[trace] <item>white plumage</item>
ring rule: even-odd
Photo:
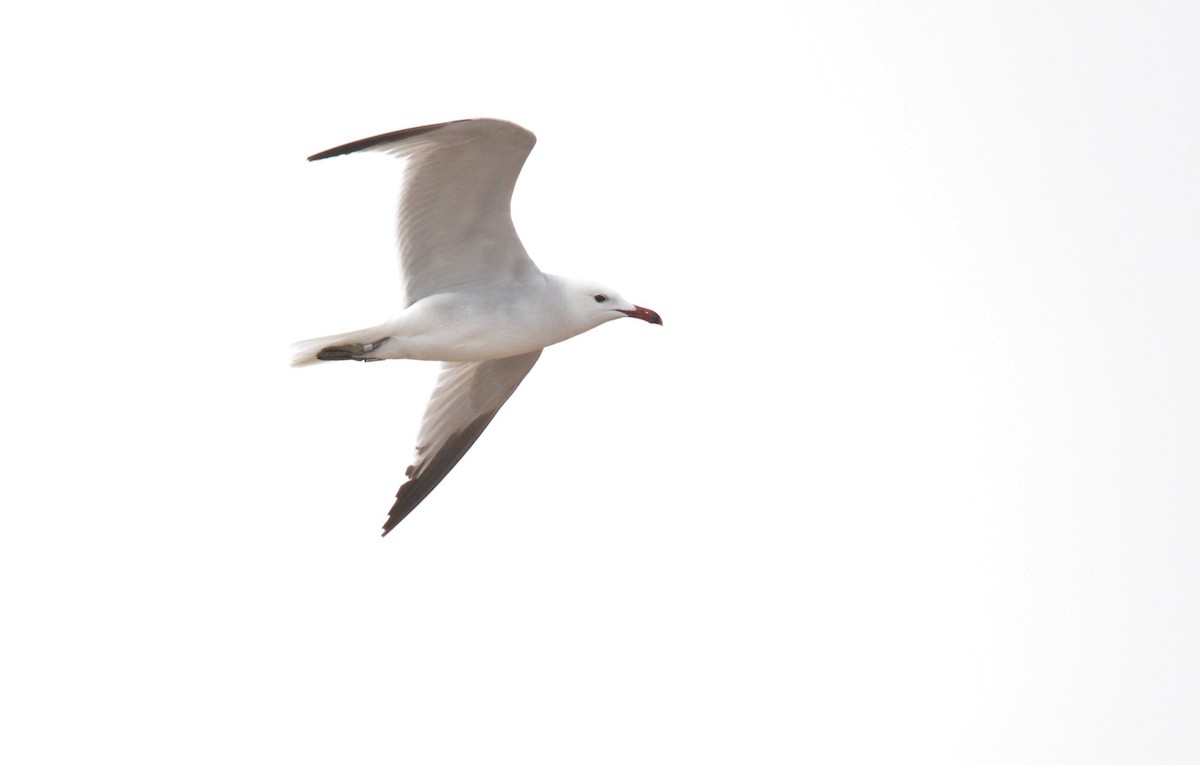
[[[398,215],[399,250],[404,281],[404,310],[393,320],[372,328],[298,343],[295,366],[337,360],[421,359],[445,362],[418,434],[417,452],[384,527],[385,535],[424,499],[466,452],[537,361],[542,349],[617,318],[632,317],[662,324],[656,312],[636,306],[603,285],[542,273],[527,255],[511,222],[510,201],[517,177],[536,140],[532,133],[512,123],[482,118],[413,128],[357,141],[311,156],[311,161],[359,151],[379,151],[408,160]]]

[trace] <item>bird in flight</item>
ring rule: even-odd
[[[542,349],[619,318],[630,317],[661,325],[658,313],[630,303],[612,289],[593,282],[543,273],[526,254],[511,221],[510,201],[518,175],[536,140],[531,132],[513,123],[492,119],[472,119],[411,128],[351,142],[308,157],[312,161],[363,151],[382,152],[407,161],[398,213],[399,250],[404,292],[403,309],[395,319],[371,328],[297,343],[293,366],[345,360],[369,362],[391,359],[440,360],[442,367],[419,430],[415,455],[383,527],[385,536],[435,488],[467,452],[539,358]]]

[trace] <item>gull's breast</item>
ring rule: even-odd
[[[565,339],[561,321],[553,307],[541,305],[533,299],[520,302],[489,300],[487,294],[442,293],[414,303],[385,328],[392,340],[383,347],[377,357],[459,362],[505,358],[531,352]]]

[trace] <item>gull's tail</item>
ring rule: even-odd
[[[378,327],[348,333],[315,338],[298,342],[293,345],[294,354],[291,363],[295,367],[311,365],[321,361],[352,360],[365,361],[382,360],[374,354],[381,346],[388,342],[391,338]]]

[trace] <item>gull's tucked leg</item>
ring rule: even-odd
[[[366,358],[365,356],[379,348],[392,338],[386,337],[368,343],[359,343],[327,347],[317,352],[316,359],[322,361],[341,360],[374,361],[382,360],[375,358]]]

